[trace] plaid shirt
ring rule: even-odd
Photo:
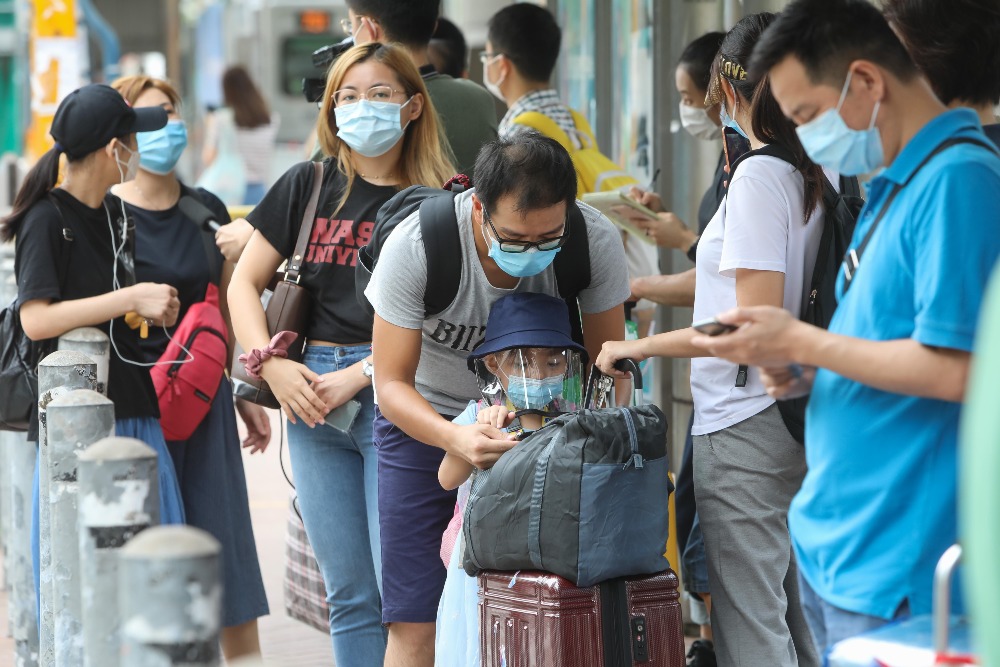
[[[569,135],[572,141],[577,144],[575,125],[569,110],[562,102],[554,88],[530,92],[518,99],[508,110],[502,119],[499,126],[499,136],[504,139],[532,129],[514,122],[514,118],[525,112],[539,112],[547,116]]]

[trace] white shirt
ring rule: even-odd
[[[705,319],[737,306],[735,273],[738,268],[785,273],[783,307],[798,317],[802,311],[823,228],[823,207],[821,202],[804,223],[804,180],[791,164],[772,156],[754,156],[741,163],[718,210],[706,228],[698,244],[694,321]],[[695,413],[692,435],[705,435],[729,427],[757,414],[775,402],[765,391],[758,369],[751,367],[745,387],[736,387],[738,365],[719,358],[708,357],[692,359],[691,382]],[[825,171],[832,184],[840,183],[835,172]]]

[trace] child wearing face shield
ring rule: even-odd
[[[535,293],[517,293],[504,297],[495,303],[489,315],[484,338],[468,359],[469,369],[476,374],[482,399],[470,402],[466,410],[453,421],[458,424],[489,424],[505,430],[512,439],[520,439],[543,426],[548,419],[582,408],[583,372],[588,359],[585,349],[572,340],[567,306],[560,298]],[[479,666],[478,589],[476,578],[468,576],[463,569],[461,535],[462,519],[475,477],[488,474],[453,453],[446,453],[439,469],[439,481],[444,489],[459,488],[455,514],[443,537],[441,555],[449,570],[438,610],[435,666]]]

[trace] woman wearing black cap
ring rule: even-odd
[[[148,283],[134,284],[134,261],[122,201],[107,192],[112,185],[132,179],[139,161],[135,132],[156,130],[167,125],[166,112],[158,108],[132,109],[112,87],[94,84],[73,91],[59,105],[50,131],[56,142],[28,174],[15,199],[13,212],[0,222],[0,240],[16,239],[15,271],[22,327],[27,336],[37,341],[55,338],[77,327],[94,326],[110,336],[113,350],[109,361],[108,396],[115,404],[116,434],[141,439],[158,453],[161,523],[183,523],[184,514],[174,470],[159,426],[156,394],[139,346],[139,331],[131,329],[124,315],[137,313],[129,320],[151,326],[171,326],[176,320],[179,307],[176,290],[168,285]],[[60,154],[67,156],[63,182],[57,187]],[[37,519],[33,524],[33,541],[37,558]]]

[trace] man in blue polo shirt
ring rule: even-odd
[[[730,360],[762,366],[772,395],[783,398],[811,393],[806,425],[807,476],[789,511],[789,525],[798,558],[804,610],[820,650],[904,614],[930,612],[933,569],[938,558],[956,538],[956,486],[957,430],[981,299],[991,270],[1000,254],[1000,159],[985,136],[975,113],[966,109],[945,109],[877,9],[864,0],[796,0],[783,11],[758,42],[750,70],[756,75],[769,74],[772,90],[784,113],[796,123],[803,146],[814,161],[845,174],[879,173],[868,185],[868,204],[862,213],[838,285],[840,303],[828,332],[812,327],[775,308],[742,309],[719,315],[721,321],[742,326],[732,335],[695,339],[694,343]]]

